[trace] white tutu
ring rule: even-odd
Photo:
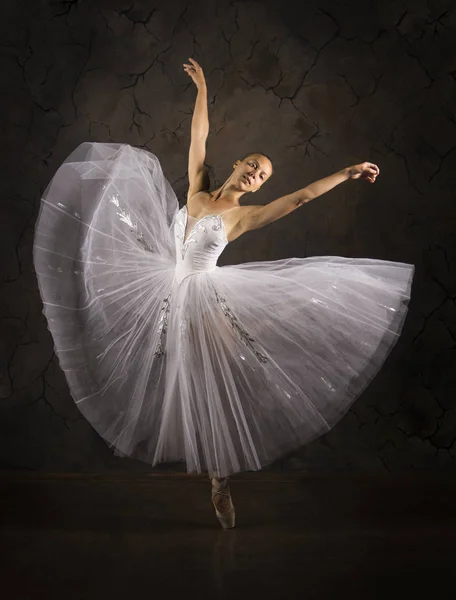
[[[244,470],[258,470],[326,432],[337,423],[380,368],[398,338],[405,318],[414,270],[414,265],[380,260],[324,256],[217,266],[217,259],[227,244],[222,214],[208,215],[200,220],[188,218],[186,206],[179,210],[177,198],[163,173],[157,156],[125,144],[83,143],[66,159],[45,191],[35,232],[34,261],[48,325],[53,337],[57,355],[78,408],[117,455],[133,457],[153,464],[184,460],[188,472],[205,472],[222,477]]]

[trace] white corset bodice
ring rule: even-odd
[[[233,208],[228,209],[219,214],[209,214],[199,219],[188,215],[187,204],[177,212],[174,223],[174,232],[176,248],[176,273],[181,280],[187,275],[197,272],[213,270],[216,266],[218,258],[228,243],[225,227],[223,220],[223,215]]]

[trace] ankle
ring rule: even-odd
[[[228,485],[229,477],[227,476],[228,477],[220,478],[216,477],[212,477],[211,481],[212,485],[216,485],[218,487],[225,487]]]

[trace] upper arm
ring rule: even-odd
[[[200,191],[208,189],[209,185],[209,178],[204,164],[206,155],[206,137],[200,137],[196,138],[192,137],[190,145],[188,165],[189,187],[187,197],[189,198]]]
[[[306,199],[302,189],[279,198],[263,206],[251,206],[245,207],[245,211],[240,218],[240,227],[243,232],[260,228],[273,222],[287,215],[306,202]]]

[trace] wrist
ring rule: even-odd
[[[198,92],[203,92],[203,93],[207,91],[207,89],[206,82],[204,81],[198,84],[197,83],[197,88]]]
[[[350,166],[343,169],[342,168],[342,173],[344,176],[346,180],[347,180],[351,179],[352,173],[351,169],[353,168]]]

